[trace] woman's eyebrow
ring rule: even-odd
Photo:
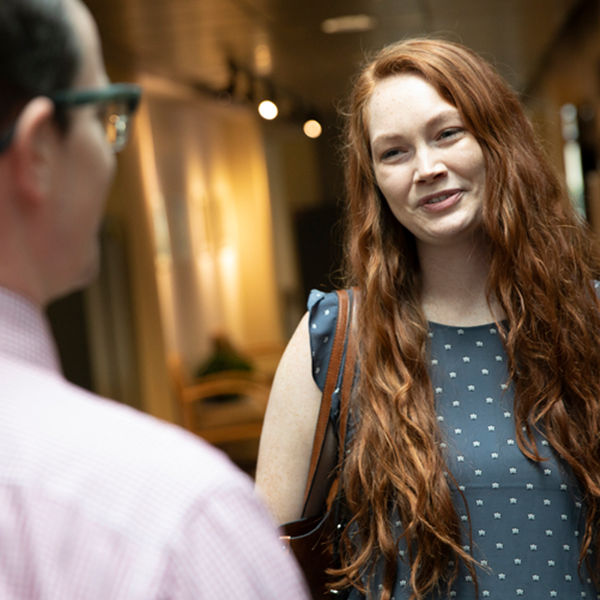
[[[460,114],[456,108],[452,107],[448,107],[447,109],[444,109],[427,122],[429,126],[434,126],[456,118],[458,118],[462,121]]]
[[[460,115],[454,107],[448,107],[447,109],[443,109],[426,122],[426,127],[435,127],[443,124],[458,117],[460,120]],[[371,142],[371,146],[374,146],[378,144],[383,144],[399,142],[405,139],[405,135],[400,133],[392,132],[390,133],[384,133],[376,135]]]
[[[405,136],[401,134],[397,133],[387,133],[378,135],[371,141],[371,145],[374,146],[378,144],[385,144],[398,142],[404,140]]]

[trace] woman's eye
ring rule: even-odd
[[[381,160],[385,160],[393,158],[401,154],[401,151],[397,149],[391,149],[384,151],[381,155]]]
[[[454,137],[458,135],[462,132],[462,128],[449,128],[444,130],[443,130],[440,135],[441,140],[442,139],[446,139]]]

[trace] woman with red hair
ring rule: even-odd
[[[600,444],[600,311],[595,286],[599,262],[587,228],[577,213],[533,133],[517,96],[488,63],[466,48],[446,41],[415,39],[386,47],[362,71],[354,84],[346,125],[348,249],[348,283],[358,294],[355,337],[358,349],[358,363],[338,498],[344,516],[336,546],[340,559],[334,587],[350,598],[417,599],[599,598]],[[320,400],[337,314],[337,295],[312,292],[308,312],[290,342],[278,370],[265,420],[256,485],[281,523],[299,518]],[[339,429],[336,409],[332,411],[330,428]]]

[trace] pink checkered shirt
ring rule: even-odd
[[[60,373],[55,347],[44,314],[21,297],[0,288],[0,600],[168,600],[237,599],[308,600],[296,565],[281,551],[272,522],[260,502],[254,496],[250,480],[235,469],[223,455],[190,434],[121,405],[97,397],[67,383]]]

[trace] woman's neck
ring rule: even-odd
[[[423,309],[428,320],[441,324],[466,327],[486,324],[504,317],[495,299],[491,299],[491,308],[486,297],[486,285],[489,268],[485,240],[481,236],[452,246],[434,246],[417,243],[418,252],[423,284],[422,299]]]

